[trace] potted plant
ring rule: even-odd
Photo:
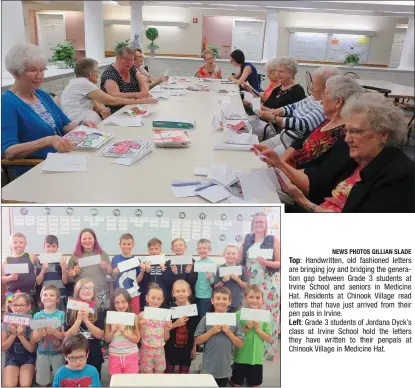
[[[155,41],[158,37],[159,36],[157,28],[151,27],[149,27],[145,32],[146,38],[152,42],[146,47],[150,50],[150,53],[153,57],[155,54],[155,50],[159,48],[159,46],[154,43],[154,39]]]
[[[360,62],[360,59],[359,54],[355,53],[353,54],[348,54],[344,60],[344,64],[348,65],[349,66],[358,66]]]
[[[117,50],[123,47],[129,47],[129,39],[124,40],[119,42],[116,42],[116,44],[114,48],[114,52],[115,52],[119,51]]]
[[[53,52],[52,61],[56,62],[57,67],[62,69],[63,68],[73,68],[75,63],[74,57],[75,55],[75,47],[68,41],[63,44],[57,44],[52,50]]]
[[[220,58],[220,50],[217,46],[213,44],[209,44],[208,47],[213,53],[214,54],[214,58]]]

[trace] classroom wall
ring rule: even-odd
[[[289,38],[290,33],[286,29],[290,27],[308,28],[306,27],[315,28],[365,30],[376,31],[376,35],[371,38],[368,60],[367,62],[371,64],[388,64],[391,53],[394,34],[396,26],[396,18],[392,17],[374,16],[367,16],[349,15],[329,13],[281,12],[279,18],[279,27],[277,49],[277,56],[284,56],[288,55]]]

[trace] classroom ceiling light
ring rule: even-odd
[[[255,7],[257,8],[260,6],[256,5],[242,5],[236,4],[230,3],[232,4],[215,3],[212,3],[208,5],[215,6],[224,6],[241,7],[247,7],[251,8]]]

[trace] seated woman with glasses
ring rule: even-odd
[[[45,159],[48,153],[61,152],[70,152],[73,148],[72,143],[61,137],[79,125],[80,121],[71,121],[55,103],[51,96],[40,88],[43,82],[47,63],[47,59],[40,47],[30,44],[18,44],[10,49],[5,59],[6,70],[15,78],[14,84],[2,94],[2,157],[11,160],[27,158]],[[8,168],[9,177],[13,179],[27,171],[31,167],[25,166]],[[96,125],[92,122],[84,119],[83,124],[92,127]]]
[[[144,65],[144,56],[141,48],[136,48],[135,51],[134,67],[136,68],[139,77],[145,80],[143,87],[143,90],[148,90],[153,88],[163,82],[168,80],[169,76],[161,76],[156,78],[152,78],[148,70]]]
[[[415,212],[415,163],[397,146],[405,136],[407,130],[404,113],[388,99],[377,93],[366,93],[351,98],[346,101],[341,113],[345,123],[344,136],[339,138],[327,158],[318,166],[297,170],[281,159],[276,152],[261,144],[253,146],[262,154],[263,160],[285,173],[290,182],[278,179],[283,191],[293,199],[296,205],[292,207],[286,205],[286,211],[384,213]]]
[[[121,106],[135,104],[146,103],[146,99],[140,99],[115,97],[99,89],[96,85],[100,72],[97,67],[98,62],[90,58],[82,58],[76,62],[74,70],[76,78],[70,80],[69,84],[65,88],[60,97],[60,106],[64,113],[71,119],[76,121],[89,120],[98,123],[103,119],[107,117],[111,114],[110,109],[105,106]]]
[[[116,61],[105,69],[101,77],[101,90],[114,97],[133,99],[141,99],[140,104],[146,104],[154,103],[158,102],[149,95],[147,88],[146,81],[138,73],[133,65],[135,57],[135,50],[128,47],[122,47],[116,51]],[[109,106],[111,114],[120,109],[123,105],[117,106]]]
[[[222,77],[222,73],[221,68],[214,63],[214,54],[212,50],[210,49],[205,49],[202,54],[202,56],[205,62],[202,66],[200,66],[195,76],[199,78],[206,78],[221,79]]]
[[[306,97],[303,87],[294,79],[297,73],[297,61],[292,58],[286,57],[279,59],[273,59],[267,62],[265,66],[266,72],[272,88],[269,93],[269,87],[263,97],[267,96],[262,106],[262,110],[265,111],[272,109],[276,109],[300,101]],[[252,107],[251,103],[245,100],[244,99],[244,104],[248,109]],[[254,113],[251,109],[251,115]]]

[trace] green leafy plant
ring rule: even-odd
[[[63,44],[57,44],[52,50],[53,52],[52,61],[56,62],[59,61],[63,61],[69,67],[73,68],[75,64],[75,58],[74,60],[75,52],[75,46],[71,45],[69,41],[68,41]]]
[[[214,58],[220,58],[220,50],[217,46],[213,44],[209,44],[208,47],[208,48],[213,52]]]
[[[126,39],[126,40],[118,42],[116,42],[116,44],[114,48],[114,52],[117,52],[120,48],[125,47],[129,47],[130,44],[129,39]]]
[[[344,64],[349,65],[359,65],[360,61],[360,57],[359,54],[348,54],[344,60]]]
[[[152,42],[146,47],[149,49],[153,51],[159,48],[160,47],[153,42],[159,37],[159,34],[157,28],[151,27],[149,27],[145,32],[146,38]]]

